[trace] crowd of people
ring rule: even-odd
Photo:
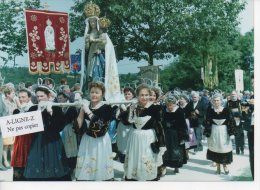
[[[223,169],[224,174],[229,175],[228,165],[233,162],[233,148],[236,154],[244,154],[245,138],[244,134],[247,130],[251,171],[254,178],[254,97],[253,92],[245,91],[243,95],[233,90],[230,95],[219,90],[211,91],[205,90],[201,91],[183,90],[177,89],[163,93],[159,88],[150,86],[146,84],[141,84],[135,89],[128,87],[121,89],[125,99],[120,103],[111,104],[104,99],[106,91],[104,83],[95,81],[91,82],[88,87],[89,93],[87,98],[83,97],[78,82],[71,89],[64,78],[56,90],[52,79],[46,79],[38,81],[38,85],[27,83],[16,88],[11,82],[0,87],[0,117],[9,115],[41,110],[43,121],[44,131],[8,138],[3,138],[0,132],[0,171],[13,168],[13,181],[107,181],[114,180],[114,161],[122,162],[125,174],[121,178],[126,181],[157,181],[166,174],[166,167],[173,168],[175,174],[179,173],[182,166],[188,163],[190,151],[194,154],[199,151],[203,151],[203,139],[207,139],[207,151],[205,158],[212,161],[212,165],[216,167],[216,174],[221,174]],[[51,102],[67,103],[65,102],[80,102],[81,107],[63,107],[53,106]]]

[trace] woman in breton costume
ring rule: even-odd
[[[80,111],[75,127],[76,131],[81,131],[83,134],[80,144],[77,158],[77,162],[75,176],[77,180],[81,181],[86,180],[91,181],[95,181],[112,180],[114,176],[113,163],[112,149],[111,142],[108,132],[109,123],[112,117],[112,109],[110,105],[105,104],[102,102],[105,92],[105,88],[103,83],[94,81],[90,83],[89,90],[90,88],[90,102],[86,101]],[[83,123],[86,121],[87,123],[86,127],[83,127]]]
[[[14,144],[14,148],[11,161],[11,165],[13,168],[13,181],[22,181],[26,180],[23,174],[24,173],[24,169],[26,165],[31,143],[33,138],[34,133],[29,133],[31,134],[19,135],[21,136],[16,136]],[[18,114],[27,112],[33,104],[31,101],[31,93],[29,90],[25,89],[21,89],[20,91],[19,89],[19,100],[21,105],[20,108],[14,110],[13,114]]]
[[[183,111],[185,115],[186,125],[187,123],[187,128],[189,136],[189,141],[187,142],[185,142],[186,154],[187,161],[189,158],[188,151],[191,149],[193,149],[197,147],[196,137],[195,134],[194,129],[190,127],[189,118],[188,120],[189,111],[187,105],[189,101],[189,99],[186,95],[182,94],[181,96],[180,94],[179,105],[180,107]]]
[[[74,173],[76,165],[76,161],[78,152],[78,141],[77,136],[74,131],[73,128],[73,124],[77,118],[78,116],[78,112],[76,108],[77,107],[63,107],[62,110],[64,114],[66,119],[65,126],[61,134],[62,139],[64,146],[66,155],[70,169],[71,178],[74,179]],[[61,93],[58,93],[57,98],[58,103],[69,103],[69,96],[63,92],[59,92]]]
[[[228,164],[232,163],[233,159],[232,149],[232,145],[230,137],[232,135],[234,135],[234,124],[228,109],[221,106],[222,100],[222,95],[218,93],[213,95],[212,100],[213,107],[209,108],[206,115],[206,124],[204,134],[207,138],[208,142],[207,159],[212,161],[216,163],[217,167],[216,174],[221,174],[221,169],[220,165],[223,164],[224,173],[226,174],[230,173],[227,167]]]
[[[168,96],[165,101],[166,107],[163,112],[162,123],[164,128],[165,138],[166,149],[167,149],[163,156],[163,165],[169,167],[175,168],[174,172],[179,174],[179,168],[183,166],[182,165],[187,163],[185,147],[185,142],[189,139],[186,122],[185,119],[185,115],[182,109],[178,106],[176,98],[172,96]]]
[[[163,135],[159,133],[158,127],[160,124],[160,113],[158,109],[154,104],[149,101],[150,95],[150,88],[146,85],[142,84],[136,89],[136,93],[138,98],[138,103],[131,105],[130,109],[129,118],[129,122],[133,123],[133,127],[129,133],[128,141],[127,144],[125,161],[124,166],[125,180],[136,180],[140,181],[157,180],[157,157],[159,152],[159,148],[163,141]]]
[[[158,180],[166,174],[166,167],[163,166],[163,161],[162,157],[166,149],[165,146],[165,144],[162,145],[165,147],[160,147],[160,150],[158,154],[157,161],[158,171],[157,176]],[[151,88],[150,100],[157,108],[160,113],[160,119],[162,116],[162,106],[159,101],[160,93],[161,95],[160,89],[159,89],[155,87]],[[162,134],[164,135],[163,127],[160,125],[157,127],[160,128]]]
[[[65,117],[60,107],[53,107],[49,100],[51,96],[51,91],[47,86],[43,86],[43,85],[36,88],[35,90],[38,102],[38,105],[32,106],[28,111],[34,111],[41,110],[43,122],[44,130],[40,132],[34,133],[24,173],[25,178],[30,181],[70,181],[69,169],[66,157],[64,146],[60,137],[60,133],[65,126]]]
[[[130,130],[132,126],[132,124],[128,122],[128,118],[130,106],[130,104],[127,105],[121,104],[120,108],[117,113],[117,118],[119,121],[117,129],[117,142],[119,161],[122,163],[124,163],[126,151],[126,148]],[[132,100],[135,96],[135,93],[133,89],[129,87],[127,87],[123,89],[125,100],[128,101]]]

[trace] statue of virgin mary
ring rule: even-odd
[[[85,20],[86,25],[84,38],[85,40],[85,47],[82,56],[83,59],[81,79],[81,90],[85,96],[88,89],[88,83],[94,81],[99,81],[104,82],[106,90],[105,97],[106,100],[114,101],[121,100],[121,93],[120,88],[118,71],[116,58],[113,44],[106,31],[110,24],[110,21],[106,18],[98,18],[100,12],[96,5],[92,3],[93,4],[87,4],[85,10],[87,17],[86,22]]]

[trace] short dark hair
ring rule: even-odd
[[[187,96],[183,94],[182,95],[181,93],[180,98],[182,98],[188,103],[190,101],[188,96]]]
[[[69,96],[63,92],[60,92],[57,94],[57,98],[59,96],[63,96],[64,98],[69,99]]]
[[[60,82],[62,85],[66,84],[67,80],[66,78],[62,78]]]
[[[29,98],[32,96],[31,92],[25,88],[23,88],[19,90],[19,93],[23,93],[23,92],[27,93],[27,94]]]
[[[160,95],[160,90],[158,88],[154,87],[150,89],[152,90],[150,91],[153,91],[155,93],[156,97],[156,99],[158,99]]]
[[[25,84],[25,88],[27,88],[33,85],[32,82],[26,82]]]
[[[103,82],[98,81],[94,81],[90,83],[89,86],[89,91],[93,88],[98,88],[102,91],[102,95],[106,94],[105,93],[105,87]]]
[[[129,87],[125,87],[123,90],[124,93],[129,92],[130,92],[134,95],[132,96],[135,97],[135,92],[133,88]]]

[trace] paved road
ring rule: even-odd
[[[211,161],[206,160],[206,142],[204,142],[204,150],[195,154],[189,154],[190,159],[189,159],[187,164],[183,166],[178,174],[174,174],[173,169],[167,167],[167,172],[165,176],[160,179],[160,181],[177,182],[195,182],[193,181],[203,182],[203,181],[207,182],[234,181],[252,181],[250,170],[249,161],[248,149],[246,143],[245,151],[245,155],[237,155],[234,153],[233,159],[233,163],[229,167],[230,172],[229,175],[225,175],[222,168],[222,175],[215,175],[216,167],[211,167]],[[115,177],[115,181],[122,181],[123,175],[123,166],[119,161],[114,161]],[[14,172],[10,169],[6,171],[0,171],[0,181],[12,181],[12,173]]]

